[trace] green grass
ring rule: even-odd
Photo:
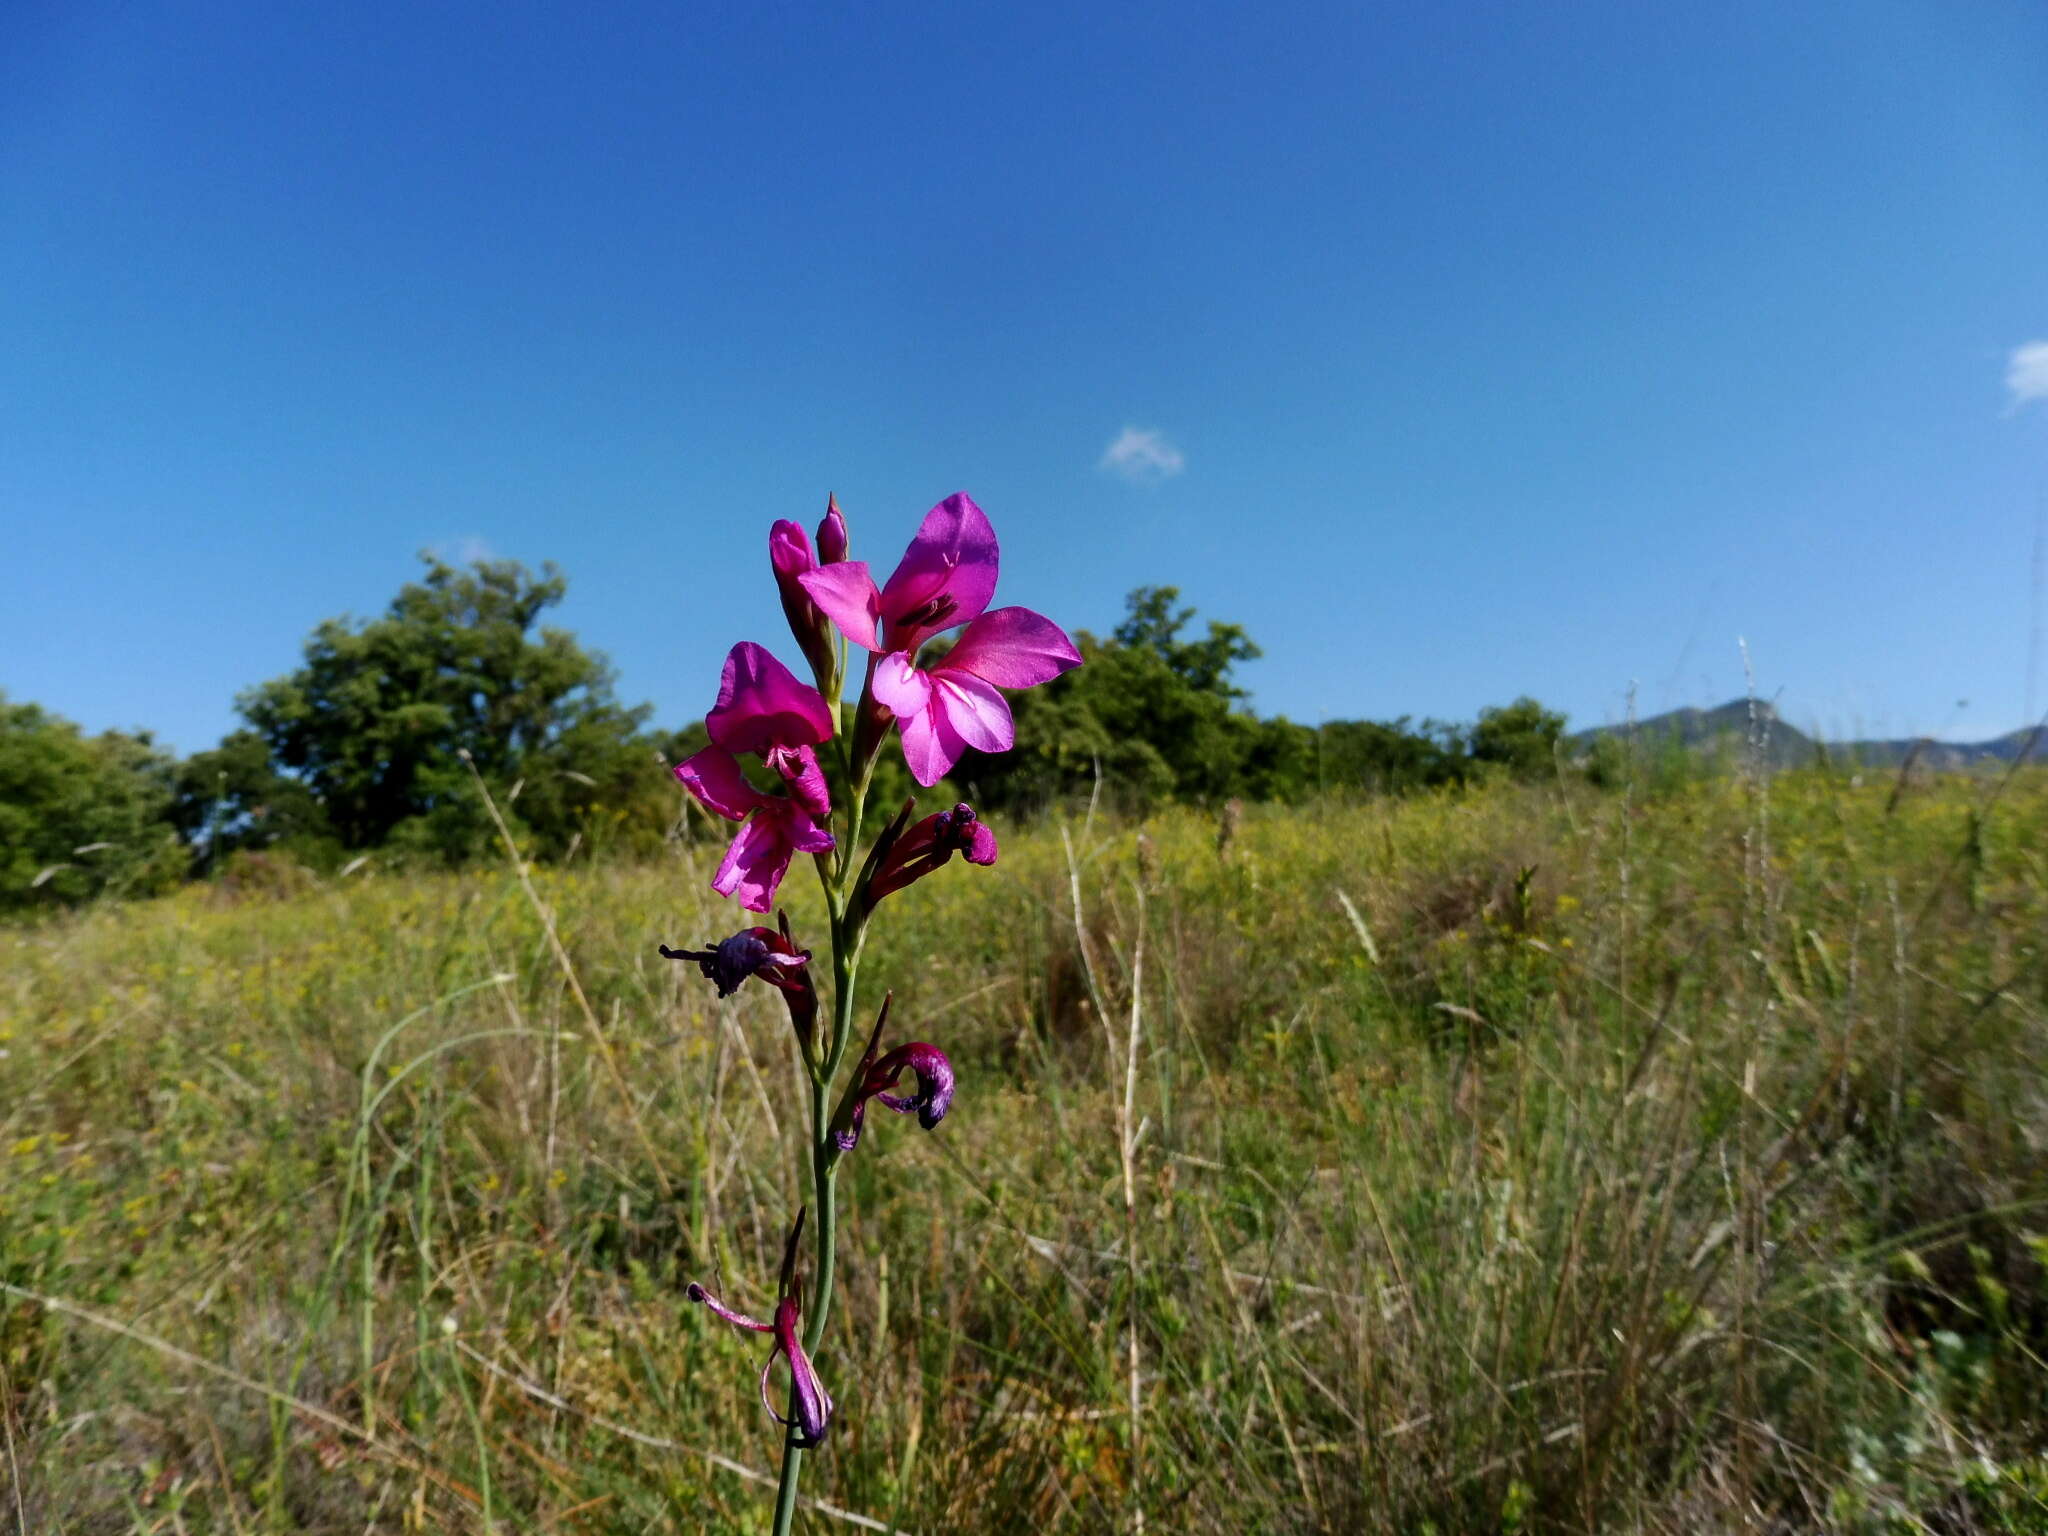
[[[962,1091],[935,1134],[884,1115],[846,1168],[839,1303],[821,1365],[842,1411],[805,1489],[840,1510],[911,1531],[1670,1531],[2048,1531],[2048,954],[2048,774],[2007,781],[1696,783],[1654,797],[1565,786],[1249,814],[1221,854],[1211,817],[1009,830],[994,870],[952,866],[882,909],[863,978],[896,991],[897,1019],[954,1054]],[[700,844],[659,865],[537,870],[586,1011],[513,872],[361,874],[324,884],[252,864],[220,885],[0,932],[0,1450],[0,1530],[92,1532],[766,1531],[777,1438],[754,1393],[761,1348],[680,1300],[693,1277],[745,1308],[764,1308],[801,1184],[783,1132],[802,1114],[801,1074],[774,995],[755,987],[726,1004],[655,945],[707,939],[740,925],[704,888],[716,851]],[[807,870],[790,879],[799,934],[817,926]],[[807,1531],[861,1528],[814,1508]]]

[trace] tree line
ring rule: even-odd
[[[82,900],[101,893],[148,894],[219,870],[240,850],[271,850],[328,870],[368,852],[453,865],[487,852],[497,836],[480,781],[529,855],[558,860],[579,850],[644,855],[675,834],[687,809],[667,769],[706,741],[701,721],[669,731],[650,725],[651,707],[621,703],[610,663],[543,619],[568,589],[559,569],[485,560],[460,568],[431,557],[382,614],[367,620],[327,619],[308,636],[299,667],[237,696],[241,725],[216,746],[179,759],[142,732],[87,733],[37,705],[0,699],[0,909]],[[1240,625],[1199,618],[1174,587],[1143,587],[1130,594],[1124,619],[1106,636],[1078,632],[1086,665],[1013,700],[1018,747],[1000,759],[971,754],[930,798],[966,798],[984,809],[1023,814],[1083,794],[1138,812],[1174,802],[1293,801],[1328,793],[1401,793],[1496,775],[1552,772],[1565,717],[1523,697],[1469,723],[1343,720],[1312,727],[1250,711],[1236,671],[1261,653]],[[892,758],[877,788],[888,804],[914,787]]]

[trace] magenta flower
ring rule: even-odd
[[[1021,606],[986,612],[996,586],[1000,548],[986,516],[963,492],[931,509],[888,583],[878,590],[865,562],[843,561],[801,573],[799,583],[850,640],[877,654],[869,690],[899,721],[906,761],[919,784],[929,787],[951,770],[969,746],[985,752],[1007,751],[1015,742],[1010,706],[999,690],[1036,686],[1081,663],[1072,639],[1050,620]],[[925,641],[962,623],[968,626],[950,652],[930,668],[918,669],[914,660]]]
[[[925,1042],[909,1042],[877,1058],[876,1054],[893,997],[887,994],[868,1043],[832,1121],[830,1133],[840,1153],[853,1151],[861,1135],[867,1101],[874,1098],[896,1113],[916,1113],[923,1128],[930,1131],[945,1117],[954,1095],[955,1081],[950,1061],[938,1047]],[[918,1091],[907,1096],[894,1092],[904,1071],[913,1073]]]
[[[864,906],[870,909],[884,897],[911,884],[948,862],[955,853],[963,854],[969,863],[985,866],[995,863],[999,852],[995,831],[977,817],[972,807],[963,802],[946,811],[924,818],[890,842],[863,888]]]
[[[748,910],[767,912],[794,852],[827,852],[834,847],[833,836],[815,820],[831,813],[825,780],[812,747],[832,736],[831,717],[818,690],[801,683],[769,651],[753,642],[735,644],[725,663],[717,703],[705,719],[713,743],[675,768],[676,775],[699,802],[725,819],[743,823],[712,881],[713,890],[739,899]],[[744,777],[738,753],[757,754],[783,781],[783,794],[759,790]]]
[[[705,1305],[723,1320],[746,1330],[773,1334],[775,1342],[759,1378],[763,1405],[778,1422],[794,1430],[789,1443],[802,1449],[817,1446],[825,1438],[835,1406],[802,1346],[799,1326],[801,1319],[801,1286],[795,1276],[795,1261],[805,1213],[801,1211],[786,1243],[773,1322],[762,1322],[725,1306],[702,1286],[693,1281],[687,1288],[688,1299]],[[778,1354],[787,1359],[791,1373],[795,1419],[784,1419],[769,1396],[770,1374]]]

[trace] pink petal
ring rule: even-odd
[[[694,797],[711,811],[731,821],[742,821],[766,799],[745,777],[736,758],[723,748],[714,745],[706,747],[676,767],[674,773]]]
[[[927,709],[915,715],[901,718],[899,722],[905,760],[914,778],[921,786],[930,787],[949,772],[966,750],[966,745],[940,709]]]
[[[785,874],[794,850],[781,819],[772,813],[772,807],[764,806],[762,811],[751,817],[736,835],[711,883],[718,894],[737,898],[745,909],[762,913],[772,910],[774,894]]]
[[[829,852],[837,845],[830,831],[819,825],[808,812],[793,804],[786,819],[786,836],[795,850],[807,853]]]
[[[815,815],[828,815],[831,810],[827,782],[814,751],[808,746],[791,748],[774,747],[766,756],[767,765],[782,777],[793,800]]]
[[[880,610],[887,621],[887,648],[914,653],[926,638],[979,617],[992,597],[997,582],[999,546],[986,516],[965,493],[955,493],[929,512],[904,556],[881,593]]]
[[[1071,638],[1052,621],[1031,610],[1018,606],[988,612],[972,622],[953,648],[934,669],[964,670],[1003,688],[1025,688],[1039,685],[1080,664],[1082,659]]]
[[[982,752],[1005,752],[1014,744],[1014,728],[1010,708],[999,690],[989,682],[966,672],[941,671],[931,674],[933,708],[928,712],[942,715],[953,731],[967,744]]]
[[[871,651],[879,649],[876,627],[881,610],[880,598],[865,561],[838,561],[801,574],[797,579],[820,609],[837,624],[848,640]]]
[[[771,567],[779,574],[794,576],[816,568],[819,563],[813,554],[809,537],[800,525],[790,520],[779,520],[771,527],[770,542]]]
[[[881,657],[874,667],[871,685],[873,696],[900,719],[921,714],[930,704],[931,684],[927,674],[913,667],[905,654],[892,652]]]
[[[725,662],[717,703],[705,719],[713,742],[733,752],[751,752],[764,755],[774,747],[806,745],[826,741],[832,734],[832,718],[818,690],[802,683],[765,648],[750,641],[734,645]]]
[[[720,1318],[740,1328],[763,1333],[773,1332],[773,1324],[760,1321],[726,1306],[700,1284],[693,1282],[687,1287],[686,1293],[690,1300],[704,1304]]]
[[[803,1348],[798,1327],[799,1318],[796,1306],[789,1300],[778,1304],[774,1331],[778,1349],[787,1359],[791,1372],[797,1432],[791,1443],[807,1447],[821,1444],[828,1430],[835,1406]]]
[[[996,835],[991,827],[985,822],[977,820],[974,824],[971,836],[970,846],[965,855],[968,862],[983,866],[993,865],[997,861],[998,847]]]

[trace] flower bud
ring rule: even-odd
[[[834,497],[828,497],[828,510],[817,530],[817,558],[820,565],[839,563],[847,558],[849,545],[847,525]]]
[[[946,863],[957,852],[976,865],[993,865],[1000,853],[995,833],[964,801],[951,809],[923,819],[893,839],[864,883],[861,894],[862,910],[869,910],[884,897],[911,884]]]
[[[799,582],[802,575],[818,567],[809,538],[797,523],[784,519],[772,524],[769,543],[771,563],[784,612],[792,633],[817,678],[820,689],[829,696],[834,692],[830,682],[838,664],[829,621]]]

